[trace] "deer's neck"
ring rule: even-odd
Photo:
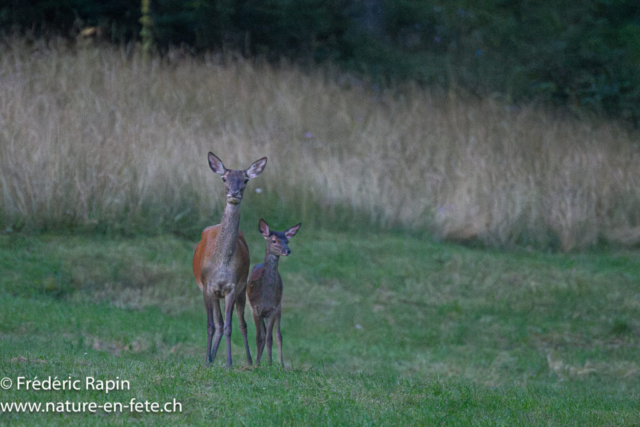
[[[240,206],[227,203],[224,212],[220,225],[220,230],[216,239],[215,251],[216,257],[221,263],[228,263],[234,254],[236,249],[239,232],[240,214]]]
[[[279,260],[279,256],[274,255],[270,253],[267,251],[265,254],[264,266],[266,271],[271,272],[276,272],[278,269]]]

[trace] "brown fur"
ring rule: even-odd
[[[201,274],[201,270],[204,263],[207,259],[211,259],[213,253],[215,249],[215,242],[220,230],[220,224],[217,224],[204,229],[201,235],[201,240],[196,247],[193,260],[193,273],[199,288],[204,291]],[[237,242],[237,248],[236,252],[237,256],[237,261],[241,264],[246,264],[247,274],[249,267],[249,250],[245,238],[240,230]]]
[[[203,294],[207,318],[207,364],[214,361],[223,333],[226,339],[228,368],[232,365],[231,346],[232,316],[235,304],[242,334],[248,363],[252,363],[247,337],[247,326],[244,316],[246,300],[246,284],[250,265],[249,250],[242,234],[239,230],[240,218],[240,209],[244,191],[249,180],[260,175],[266,165],[267,159],[263,158],[255,162],[246,170],[230,170],[225,168],[221,160],[211,152],[208,156],[209,165],[213,172],[222,176],[226,192],[226,203],[221,223],[204,229],[201,235],[201,240],[195,249],[193,261],[193,270],[196,281]],[[220,299],[224,299],[224,319],[220,307]]]
[[[281,312],[281,303],[283,291],[283,282],[278,270],[280,256],[288,256],[292,253],[288,246],[289,239],[296,234],[301,225],[299,224],[286,230],[285,232],[271,231],[265,221],[261,219],[259,225],[259,229],[266,241],[266,249],[264,262],[254,266],[247,284],[246,294],[250,304],[256,327],[257,357],[255,361],[259,364],[266,343],[268,351],[269,363],[272,363],[273,329],[276,325],[276,340],[278,345],[280,365],[284,368],[282,349],[282,336],[280,328]]]

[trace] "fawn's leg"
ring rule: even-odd
[[[283,357],[282,348],[282,336],[280,328],[281,314],[280,310],[277,314],[276,327],[276,340],[278,348],[280,364],[283,369],[284,369]]]
[[[255,314],[253,316],[256,329],[256,334],[257,354],[256,363],[260,366],[261,357],[264,349],[265,339],[264,341],[265,333],[265,326],[264,321],[262,317]]]
[[[236,306],[240,329],[243,337],[248,364],[252,365],[252,359],[248,343],[247,332],[247,324],[244,317],[245,308],[246,300],[246,292],[241,292],[236,299]]]
[[[227,351],[227,366],[228,368],[232,366],[231,345],[232,321],[232,316],[234,307],[236,300],[236,295],[235,290],[225,296],[225,307],[224,330],[224,334],[226,339]]]
[[[215,334],[210,360],[212,364],[215,359],[217,352],[223,333],[223,321],[220,309],[219,302],[218,298],[210,298],[211,304],[213,321],[215,326]]]
[[[267,330],[266,341],[268,353],[269,360],[269,364],[272,365],[272,355],[273,333],[273,328],[277,317],[277,313],[270,316],[267,320],[267,324],[266,328]]]

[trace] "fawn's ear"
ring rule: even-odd
[[[261,174],[265,167],[267,163],[267,158],[263,157],[252,164],[246,171],[247,175],[251,178],[255,178]]]
[[[223,175],[224,174],[226,170],[224,166],[222,161],[215,155],[211,152],[209,152],[208,155],[208,160],[210,168],[216,173],[219,174]]]
[[[259,230],[262,235],[266,238],[268,238],[270,234],[270,230],[269,227],[262,217],[259,222]]]
[[[298,224],[288,229],[284,232],[287,239],[290,239],[295,236],[301,226],[301,223]]]

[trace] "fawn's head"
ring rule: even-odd
[[[278,231],[271,231],[267,223],[262,219],[259,220],[259,232],[265,237],[267,244],[267,254],[271,254],[277,256],[287,256],[291,254],[291,251],[288,246],[289,241],[297,232],[301,226],[301,223],[298,224],[282,232]]]
[[[211,169],[216,173],[222,175],[222,179],[225,184],[226,190],[227,203],[234,205],[240,205],[244,191],[249,180],[260,175],[266,166],[267,158],[263,157],[255,162],[246,170],[231,170],[225,168],[222,161],[210,151],[207,158]]]

